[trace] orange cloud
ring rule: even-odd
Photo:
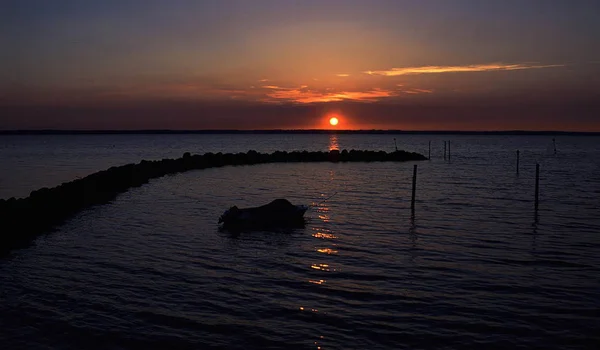
[[[362,92],[358,91],[326,92],[322,92],[306,90],[292,89],[282,89],[267,94],[271,99],[266,102],[275,102],[272,100],[286,100],[301,103],[332,102],[347,100],[371,102],[383,98],[395,96],[394,92],[381,89],[376,89],[369,91]]]
[[[405,75],[446,73],[469,72],[498,71],[506,71],[532,69],[536,69],[558,67],[562,67],[565,65],[539,65],[517,64],[484,64],[480,65],[454,66],[430,66],[416,67],[394,68],[389,70],[365,71],[364,73],[371,75],[394,76]]]
[[[347,77],[351,75],[347,74],[336,74],[336,76],[341,77]]]
[[[421,94],[425,93],[430,94],[428,93],[433,93],[433,90],[423,89],[418,89],[414,88],[416,89],[404,90],[401,92],[408,94]]]

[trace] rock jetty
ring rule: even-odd
[[[428,160],[425,156],[414,152],[398,151],[388,153],[384,151],[342,150],[334,150],[327,152],[312,152],[304,151],[261,153],[251,150],[246,153],[206,153],[202,155],[193,155],[187,152],[180,158],[151,161],[143,160],[139,163],[120,166],[97,172],[80,179],[64,183],[54,188],[43,188],[32,192],[28,197],[20,199],[12,198],[5,200],[0,198],[0,255],[4,255],[13,249],[28,246],[38,235],[49,232],[75,214],[88,207],[109,202],[130,188],[143,185],[151,179],[186,171],[225,166],[239,166],[268,163],[287,162],[362,162],[407,161]]]

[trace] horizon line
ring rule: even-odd
[[[575,131],[553,130],[525,130],[517,129],[495,130],[414,130],[392,129],[13,129],[9,130],[0,130],[0,135],[51,135],[70,134],[74,135],[79,134],[253,134],[301,133],[308,134],[329,134],[333,133],[354,134],[486,134],[509,135],[545,135],[549,134],[578,135],[595,135],[600,136],[600,131]]]

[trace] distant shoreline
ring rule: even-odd
[[[364,130],[340,130],[318,129],[275,129],[253,130],[232,130],[228,129],[198,130],[181,130],[155,129],[145,130],[64,130],[39,129],[35,130],[0,130],[0,135],[103,135],[126,134],[417,134],[470,135],[561,135],[584,136],[600,136],[600,132],[581,132],[559,131],[532,131],[516,130],[494,131],[471,131],[449,130],[442,131],[422,130],[380,130],[376,129]]]

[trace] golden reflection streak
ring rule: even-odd
[[[329,272],[330,271],[338,271],[335,269],[331,269],[328,264],[312,264],[311,267],[312,269],[316,269],[317,270]]]
[[[301,305],[299,308],[301,311],[305,311],[305,310],[307,311],[318,312],[318,309],[310,308],[310,309],[302,307]]]
[[[322,220],[325,224],[326,223],[330,221],[330,216],[326,213],[330,211],[330,210],[327,206],[326,208],[326,203],[322,202],[317,207],[318,218]],[[337,147],[337,139],[336,137],[334,142],[330,143],[330,150],[333,146]],[[333,173],[329,174],[333,177]]]
[[[316,284],[320,285],[326,282],[325,280],[321,279],[319,280],[309,280],[310,283]]]
[[[317,249],[317,252],[329,254],[336,254],[339,252],[336,250],[334,250],[330,248],[320,248],[322,249]]]
[[[322,349],[321,346],[318,345],[318,341],[315,341],[314,344],[317,345],[317,350],[321,350]],[[324,337],[323,335],[322,335],[320,336],[319,337],[319,341],[325,338]]]
[[[319,232],[317,232],[311,235],[316,238],[327,239],[337,239],[338,237],[333,234],[329,233]]]
[[[339,144],[338,140],[337,135],[330,135],[329,140],[329,150],[339,150]]]
[[[312,264],[311,267],[312,268],[317,270],[328,271],[329,271],[329,265],[325,264]]]

